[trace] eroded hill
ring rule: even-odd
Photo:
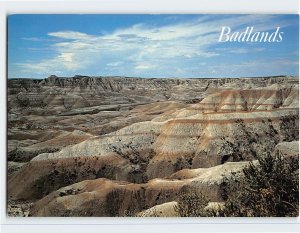
[[[222,202],[221,180],[232,172],[239,173],[250,161],[254,161],[266,151],[272,152],[280,149],[289,155],[291,146],[294,154],[298,155],[299,115],[299,89],[298,78],[283,77],[226,79],[147,79],[116,77],[87,77],[59,78],[53,76],[43,80],[27,80],[21,79],[8,81],[8,163],[9,169],[8,196],[11,201],[26,200],[34,203],[29,214],[33,216],[122,216],[128,212],[136,214],[152,207],[174,202],[182,187],[191,186],[208,195],[212,202]]]

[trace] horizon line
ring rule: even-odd
[[[151,79],[230,79],[249,78],[277,78],[281,77],[294,78],[299,78],[299,75],[285,75],[281,74],[279,75],[274,75],[254,76],[250,76],[230,77],[145,77],[131,76],[111,75],[100,76],[102,75],[97,76],[93,75],[81,75],[67,76],[63,76],[51,75],[45,78],[29,78],[25,77],[15,78],[11,78],[7,77],[7,80],[17,80],[22,79],[22,80],[26,79],[31,80],[43,80],[51,78],[58,78],[62,79],[73,78],[122,78]]]

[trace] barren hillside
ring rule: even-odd
[[[232,172],[239,173],[252,160],[255,164],[258,157],[268,151],[274,154],[279,151],[286,156],[298,156],[299,126],[299,87],[298,78],[288,77],[280,77],[205,79],[151,79],[116,77],[95,77],[77,76],[70,78],[51,77],[41,80],[20,79],[8,80],[8,197],[10,202],[26,201],[32,203],[29,212],[29,216],[123,216],[128,213],[148,216],[153,207],[161,211],[161,216],[174,216],[173,209],[178,194],[182,188],[192,187],[206,194],[212,202],[223,202],[221,182],[224,176],[230,176]],[[11,210],[10,215],[19,215]]]

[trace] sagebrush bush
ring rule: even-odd
[[[295,217],[299,215],[299,158],[284,158],[279,152],[273,156],[269,153],[258,158],[258,163],[251,162],[243,169],[242,173],[233,173],[228,177],[224,177],[222,186],[223,190],[223,197],[225,200],[225,207],[217,211],[209,211],[204,208],[210,203],[206,196],[194,189],[186,189],[179,194],[177,201],[178,203],[175,209],[179,216],[184,217],[202,217],[206,216],[239,217]]]
[[[298,216],[299,204],[299,158],[285,158],[278,152],[274,157],[268,153],[258,159],[258,165],[254,165],[251,161],[248,166],[243,169],[243,177],[238,177],[234,175],[230,178],[224,178],[226,199],[223,216],[270,217]]]
[[[177,200],[177,205],[174,207],[177,214],[182,217],[202,217],[207,216],[207,213],[204,208],[208,205],[209,201],[207,197],[203,194],[201,193],[197,193],[195,189],[190,188],[188,189],[183,189],[183,191],[179,193]]]

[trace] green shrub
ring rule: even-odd
[[[184,189],[179,193],[177,201],[177,205],[174,207],[177,214],[182,217],[202,217],[207,216],[207,212],[203,209],[208,205],[209,201],[208,199],[204,194],[200,193],[197,193],[195,189],[187,188],[189,189]]]
[[[251,161],[249,166],[243,169],[243,176],[241,177],[234,175],[230,178],[226,178],[224,179],[226,199],[223,216],[270,217],[298,216],[299,212],[299,158],[285,158],[278,153],[273,157],[269,153],[264,156],[258,158],[258,165],[254,165]]]

